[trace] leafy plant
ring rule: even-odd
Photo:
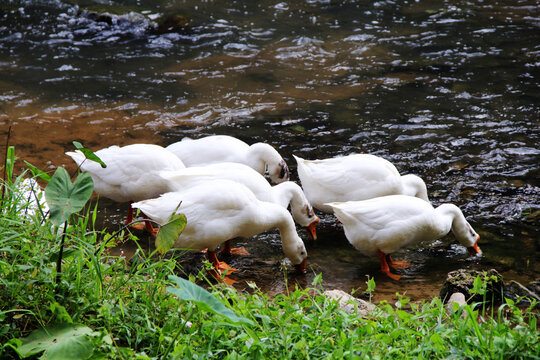
[[[177,214],[176,212],[182,203],[180,202],[176,209],[165,223],[161,225],[158,232],[156,236],[156,247],[158,252],[162,254],[170,250],[184,229],[186,225],[187,220],[184,214]]]
[[[219,315],[225,318],[229,323],[236,324],[242,324],[253,325],[252,321],[246,318],[238,316],[224,305],[212,294],[203,288],[193,283],[192,282],[176,276],[169,276],[169,280],[175,283],[176,287],[167,287],[166,290],[180,299],[185,301],[189,301],[196,304],[201,310],[208,311]]]
[[[91,150],[86,148],[80,143],[76,141],[72,141],[73,145],[80,151],[81,151],[86,158],[86,159],[94,161],[100,164],[102,168],[106,168],[108,166]]]
[[[84,172],[79,175],[72,184],[69,174],[64,168],[58,168],[45,189],[45,194],[47,202],[50,208],[50,217],[51,221],[54,225],[59,226],[66,222],[72,214],[79,212],[86,204],[93,192],[93,181],[89,173]]]
[[[32,173],[34,177],[38,177],[47,182],[47,183],[51,180],[51,176],[47,173],[38,168],[30,163],[26,161],[24,161],[24,162],[30,170]]]
[[[57,276],[56,281],[57,287],[60,282],[63,251],[69,217],[73,214],[80,211],[91,197],[93,190],[93,183],[92,179],[88,173],[83,173],[79,175],[73,183],[72,183],[68,173],[64,168],[58,168],[45,189],[46,200],[50,209],[50,219],[53,224],[57,226],[64,224],[64,228],[59,247],[59,253],[57,261]]]
[[[370,302],[372,298],[372,294],[374,291],[376,286],[374,278],[368,276],[368,280],[366,282],[367,287],[366,291],[367,293],[368,291]]]
[[[24,358],[44,352],[40,359],[46,360],[59,359],[78,359],[82,360],[89,359],[92,355],[95,349],[89,336],[97,336],[98,334],[88,327],[80,324],[71,324],[67,323],[50,326],[33,331],[28,337],[21,339],[22,344],[16,350],[20,356]]]

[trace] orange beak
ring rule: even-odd
[[[319,218],[318,218],[305,228],[308,233],[308,234],[312,240],[317,240],[316,229],[316,225],[319,221]]]
[[[467,249],[470,254],[473,255],[482,254],[482,252],[480,248],[478,246],[478,241],[480,237],[478,237],[477,241],[475,243],[472,247],[468,247]]]
[[[306,264],[307,258],[306,258],[299,264],[294,265],[296,271],[302,273],[306,273]]]

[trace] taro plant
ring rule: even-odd
[[[72,184],[69,174],[64,168],[58,168],[45,189],[45,197],[50,209],[50,220],[54,225],[59,227],[63,225],[63,230],[60,242],[59,253],[57,259],[57,271],[56,284],[59,285],[61,278],[61,268],[63,251],[65,239],[67,233],[68,221],[71,216],[80,211],[84,207],[91,196],[93,191],[93,182],[91,176],[87,173],[80,173]]]
[[[235,326],[240,325],[254,325],[254,323],[249,319],[236,315],[233,311],[228,308],[217,298],[210,292],[188,280],[175,276],[170,275],[169,280],[173,282],[175,286],[171,286],[166,288],[168,292],[176,296],[181,300],[187,301],[192,304],[187,317],[188,320],[193,313],[193,304],[202,312],[208,312],[216,314],[222,317],[225,321],[225,325]],[[166,350],[164,357],[168,356],[169,353],[187,324],[187,320],[185,320]],[[220,323],[215,322],[214,327]]]
[[[184,214],[180,214],[176,213],[181,204],[181,201],[175,210],[164,224],[160,226],[159,230],[156,236],[156,247],[159,253],[163,254],[172,248],[176,240],[184,230],[187,220]]]

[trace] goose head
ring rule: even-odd
[[[458,241],[467,248],[468,252],[472,255],[481,255],[482,252],[478,245],[478,240],[479,242],[480,237],[470,225],[466,220],[464,226],[453,226],[452,230]]]
[[[465,218],[462,212],[459,208],[455,206],[450,204],[446,204],[454,213],[454,218],[452,222],[451,229],[459,243],[466,247],[471,255],[478,255],[482,254],[482,252],[478,245],[480,237],[468,222]]]
[[[286,163],[282,158],[277,164],[270,162],[267,164],[267,168],[269,176],[273,183],[278,184],[289,180],[290,176],[290,172]]]
[[[292,215],[296,222],[300,225],[305,229],[312,240],[317,240],[316,229],[316,225],[319,221],[319,218],[316,216],[312,207],[308,202],[302,206],[291,206]]]
[[[303,273],[305,273],[306,269],[307,252],[304,244],[299,236],[296,235],[286,241],[282,241],[283,252],[295,267],[296,271]]]
[[[261,165],[268,171],[270,179],[275,185],[289,180],[290,173],[287,164],[275,148],[268,144],[259,142],[251,145],[248,155],[248,159],[246,159],[246,163],[261,173],[265,171],[259,171]]]

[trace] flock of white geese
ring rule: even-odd
[[[88,171],[93,179],[96,193],[118,202],[130,202],[126,223],[133,222],[134,208],[140,209],[144,216],[162,225],[175,211],[184,214],[188,221],[173,247],[196,251],[207,249],[207,255],[214,267],[216,275],[233,271],[227,264],[218,260],[216,249],[222,244],[221,253],[246,254],[245,249],[231,248],[230,240],[239,237],[250,237],[273,228],[279,228],[284,253],[298,271],[304,272],[308,254],[295,226],[295,222],[306,228],[312,238],[316,239],[315,225],[319,220],[312,207],[326,213],[333,213],[342,224],[347,239],[362,254],[370,256],[378,255],[381,263],[381,271],[397,281],[401,276],[389,270],[403,268],[411,264],[391,259],[391,252],[418,242],[437,239],[452,231],[459,242],[473,254],[481,253],[478,244],[479,236],[470,225],[459,208],[451,204],[444,204],[436,208],[431,205],[424,180],[414,175],[400,175],[394,165],[382,158],[367,154],[359,154],[320,160],[305,160],[296,156],[298,174],[302,187],[289,180],[289,170],[285,161],[272,146],[264,143],[248,144],[231,136],[217,135],[194,140],[188,138],[165,147],[149,144],[135,144],[122,147],[112,146],[95,152],[108,167],[103,168],[96,162],[89,160],[79,151],[67,152],[83,171]],[[147,220],[144,227],[154,235],[157,231]],[[264,176],[266,171],[275,186],[271,186]]]

